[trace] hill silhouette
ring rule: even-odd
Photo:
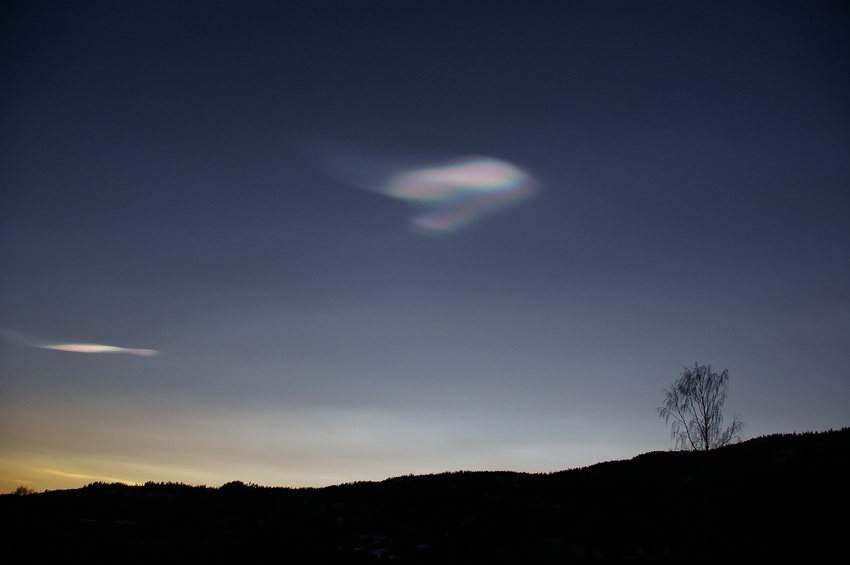
[[[629,459],[547,474],[508,472],[450,472],[315,488],[266,487],[233,481],[217,488],[170,483],[149,483],[142,486],[96,483],[74,490],[51,491],[24,496],[0,495],[4,534],[28,559],[81,557],[90,562],[149,560],[160,562],[240,562],[272,559],[286,562],[361,563],[388,561],[399,563],[612,563],[636,560],[750,562],[774,559],[816,559],[844,551],[850,470],[850,427],[838,431],[765,436],[705,453],[671,451],[648,453]]]

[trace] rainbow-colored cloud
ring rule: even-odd
[[[471,224],[487,214],[528,198],[537,190],[538,183],[530,174],[507,162],[495,158],[480,156],[468,156],[437,165],[409,169],[393,174],[380,184],[373,188],[376,192],[422,205],[425,211],[411,219],[410,226],[413,231],[421,233],[442,233],[451,232]]]
[[[122,353],[143,356],[154,356],[159,354],[158,351],[150,349],[126,348],[122,347],[87,343],[57,343],[59,344],[41,345],[37,345],[36,347],[53,350],[82,353]]]
[[[80,353],[119,353],[143,356],[153,356],[161,354],[158,350],[148,349],[130,348],[92,343],[54,342],[28,336],[18,332],[6,329],[0,329],[0,337],[25,346],[58,351]]]

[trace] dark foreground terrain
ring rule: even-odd
[[[235,482],[215,488],[168,483],[137,486],[98,483],[76,490],[0,496],[3,533],[9,547],[19,547],[28,560],[82,558],[89,562],[209,562],[348,563],[391,561],[398,563],[606,563],[638,560],[739,562],[786,561],[826,562],[847,553],[850,458],[850,427],[839,431],[767,436],[704,454],[685,452],[653,452],[631,459],[549,474],[502,472],[460,472],[396,478],[313,489],[269,488]]]

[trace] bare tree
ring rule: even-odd
[[[732,443],[740,440],[744,424],[736,414],[728,427],[723,428],[722,407],[726,399],[728,387],[728,369],[719,374],[712,371],[711,366],[695,363],[693,368],[686,368],[679,378],[669,389],[665,389],[665,398],[664,405],[656,410],[669,423],[672,419],[671,436],[679,448],[687,450],[706,451]]]

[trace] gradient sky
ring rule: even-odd
[[[656,409],[685,364],[706,363],[731,373],[726,415],[741,414],[747,436],[834,429],[850,425],[850,14],[841,2],[711,2],[171,1],[6,3],[0,21],[3,79],[0,95],[0,295],[0,490],[74,488],[96,481],[169,481],[216,486],[235,479],[270,486],[313,486],[455,470],[557,471],[674,447]],[[531,195],[452,231],[424,233],[409,228],[421,207],[379,189],[394,175],[469,156],[493,157],[517,167],[538,181]],[[78,343],[148,351],[76,352]]]

